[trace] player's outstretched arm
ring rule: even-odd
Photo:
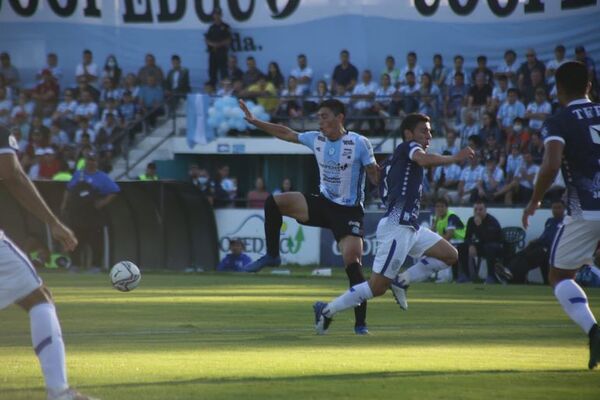
[[[77,241],[72,232],[58,220],[58,218],[54,215],[22,168],[15,154],[9,153],[5,154],[0,154],[0,178],[9,191],[19,202],[22,206],[42,221],[48,224],[55,239],[61,242],[65,249],[71,251],[76,247]]]
[[[475,153],[474,153],[473,149],[467,146],[460,151],[456,155],[446,156],[437,154],[433,154],[425,153],[423,150],[417,151],[413,154],[412,159],[414,161],[422,167],[426,168],[431,167],[451,164],[454,163],[458,163],[466,159],[469,159],[473,157]]]
[[[551,140],[546,143],[544,156],[534,188],[532,196],[528,204],[523,212],[522,221],[523,227],[527,229],[529,222],[529,217],[534,215],[542,200],[545,193],[552,185],[561,166],[563,150],[564,146],[562,142],[555,140]]]
[[[239,105],[245,115],[245,120],[260,129],[279,139],[294,143],[300,143],[298,137],[298,133],[295,131],[285,126],[264,121],[258,119],[252,114],[243,100],[239,100]]]

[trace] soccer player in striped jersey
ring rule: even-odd
[[[426,153],[432,137],[429,116],[415,113],[406,116],[400,127],[404,141],[395,150],[392,156],[384,166],[384,175],[381,180],[381,197],[388,206],[387,211],[377,226],[377,251],[370,280],[353,286],[345,293],[328,304],[320,302],[314,304],[316,330],[319,335],[326,332],[334,314],[355,306],[376,296],[381,296],[391,287],[399,303],[393,284],[407,255],[418,258],[424,255],[428,258],[426,264],[421,262],[411,268],[426,269],[430,273],[454,264],[458,258],[458,252],[451,244],[435,232],[421,228],[418,223],[424,168],[458,162],[474,157],[474,151],[468,146],[455,155],[447,156]]]
[[[33,348],[39,360],[46,385],[49,400],[90,400],[90,398],[77,392],[69,387],[66,374],[65,351],[60,325],[50,292],[43,284],[34,267],[22,251],[0,229],[0,310],[12,304],[17,304],[29,314]],[[24,208],[49,226],[53,237],[63,245],[65,249],[71,251],[77,246],[77,240],[70,229],[63,225],[47,206],[21,167],[16,154],[19,146],[7,127],[0,126],[0,181]]]
[[[569,61],[559,66],[555,73],[557,96],[562,108],[558,113],[545,121],[542,130],[545,147],[544,157],[530,202],[524,210],[522,219],[523,225],[527,229],[529,217],[535,213],[546,191],[552,184],[559,170],[561,170],[567,187],[567,209],[568,215],[557,232],[550,251],[550,261],[549,282],[553,286],[555,295],[565,312],[589,336],[589,369],[595,368],[600,360],[600,331],[596,320],[589,307],[586,294],[574,279],[577,271],[581,265],[591,263],[596,245],[600,236],[600,103],[592,103],[588,97],[592,84],[589,80],[585,64],[575,61]]]
[[[249,271],[257,271],[266,266],[278,266],[281,262],[279,251],[280,230],[283,216],[295,218],[301,224],[326,228],[331,230],[340,248],[349,281],[351,287],[365,281],[362,271],[361,261],[363,244],[363,203],[366,176],[374,185],[378,183],[379,170],[375,160],[371,144],[366,137],[344,129],[345,107],[339,100],[332,99],[323,101],[318,109],[319,131],[299,133],[285,126],[258,120],[248,109],[244,102],[240,100],[240,106],[245,113],[246,120],[260,129],[282,140],[305,145],[313,151],[319,167],[320,175],[320,193],[316,195],[291,192],[268,196],[265,205],[265,230],[267,254],[245,268]],[[366,322],[366,302],[355,308],[355,333],[360,335],[368,333]]]

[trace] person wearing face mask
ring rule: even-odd
[[[118,64],[117,60],[115,56],[111,54],[107,57],[103,71],[103,78],[109,78],[112,82],[115,87],[118,86],[121,80],[122,71]]]
[[[212,206],[213,202],[213,198],[215,193],[215,182],[211,179],[209,174],[207,170],[203,168],[199,168],[198,164],[191,164],[188,172],[193,186],[197,188],[200,192],[206,196]]]

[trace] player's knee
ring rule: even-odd
[[[451,266],[458,262],[458,252],[456,248],[452,247],[448,252],[446,256],[442,261],[448,265]]]
[[[21,307],[27,312],[28,312],[35,306],[39,304],[46,303],[53,303],[52,297],[50,292],[44,285],[32,292],[24,298],[20,300],[17,304]]]

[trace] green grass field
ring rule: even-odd
[[[66,341],[70,383],[82,391],[105,400],[238,399],[512,399],[600,399],[600,371],[587,371],[587,338],[561,311],[548,287],[419,284],[410,288],[410,310],[402,313],[389,294],[369,303],[370,336],[358,337],[353,334],[353,312],[338,315],[326,336],[315,336],[311,304],[317,300],[331,300],[348,285],[344,277],[273,276],[265,273],[257,275],[177,274],[145,274],[140,288],[128,294],[112,290],[105,275],[47,274],[43,276],[55,295]],[[17,307],[0,312],[0,400],[45,399],[41,374],[30,344],[28,317]],[[588,290],[591,305],[600,310],[600,290]]]

